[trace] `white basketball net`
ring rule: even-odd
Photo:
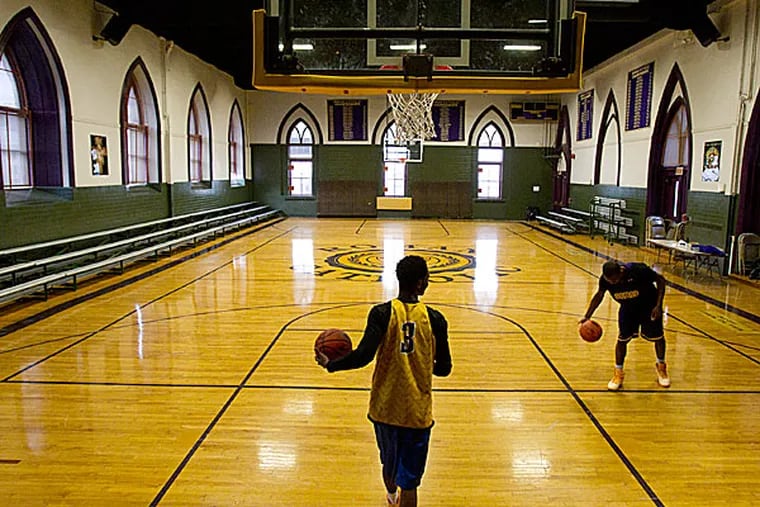
[[[428,140],[435,136],[434,124],[432,118],[432,106],[439,93],[429,92],[403,94],[389,93],[388,98],[392,108],[393,117],[396,124],[396,140],[403,143],[418,139]]]

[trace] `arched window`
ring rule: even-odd
[[[159,118],[155,94],[142,61],[138,59],[132,66],[128,72],[122,90],[121,121],[122,137],[123,171],[123,180],[126,185],[135,185],[156,184],[160,182]]]
[[[500,199],[502,195],[503,165],[504,151],[504,138],[502,134],[494,123],[488,123],[479,134],[478,141],[477,161],[478,165],[477,183],[478,187],[477,199]]]
[[[188,117],[188,146],[189,178],[190,182],[196,184],[203,183],[210,185],[212,180],[211,167],[211,155],[210,122],[206,100],[200,84],[195,90],[192,96]]]
[[[12,60],[7,53],[2,53],[0,57],[0,166],[2,170],[3,189],[9,189],[28,188],[33,186],[33,174],[31,168],[29,144],[29,112],[26,101],[24,90],[17,75],[16,66],[11,64]]]
[[[0,35],[0,144],[0,186],[6,191],[39,187],[71,187],[74,181],[71,150],[71,117],[67,80],[57,52],[44,26],[31,8],[24,8],[10,20]]]
[[[407,160],[409,153],[407,146],[398,142],[396,137],[397,129],[396,122],[391,122],[385,130],[383,137],[384,189],[384,196],[402,197],[406,195],[407,165]]]
[[[288,185],[289,195],[296,196],[313,196],[313,134],[310,128],[304,121],[299,119],[293,125],[289,131],[288,136]]]
[[[231,109],[228,133],[228,146],[229,160],[230,182],[231,186],[240,186],[244,185],[244,173],[245,169],[244,160],[244,137],[242,115],[236,100]]]
[[[668,127],[662,159],[662,167],[671,167],[685,166],[689,164],[691,151],[688,124],[688,119],[685,105],[681,103],[672,115],[670,124]]]

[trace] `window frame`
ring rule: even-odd
[[[287,132],[287,194],[290,197],[303,198],[309,198],[314,197],[314,133],[308,123],[303,119],[300,118],[295,120]],[[303,155],[298,153],[293,147],[305,147],[309,147]],[[311,142],[304,142],[307,132]],[[293,142],[294,138],[294,131],[296,134],[295,139],[299,142]],[[297,192],[296,187],[297,185],[301,191]],[[303,165],[303,169],[298,168]],[[299,128],[302,124],[303,128]],[[297,171],[298,175],[294,175]]]
[[[498,201],[503,199],[504,159],[504,149],[505,137],[495,122],[489,122],[481,129],[476,141],[476,157],[477,169],[476,180],[477,200],[492,201]],[[484,155],[489,152],[497,152],[501,155],[493,159],[487,159]],[[484,188],[491,189],[495,188],[496,192],[483,193]],[[493,176],[494,172],[498,176]]]
[[[245,134],[241,110],[236,99],[231,107],[230,118],[228,128],[228,151],[229,173],[230,185],[234,187],[245,185]]]
[[[20,73],[18,64],[11,48],[6,47],[4,51],[0,52],[0,59],[6,58],[18,98],[18,108],[0,105],[0,120],[6,124],[6,134],[5,145],[9,148],[2,150],[3,143],[0,139],[0,180],[2,180],[2,187],[3,191],[29,189],[34,187],[34,181],[33,152],[31,144],[33,123],[31,112],[28,105],[27,93],[24,81]],[[23,183],[14,185],[14,166],[12,160],[14,140],[11,136],[10,118],[16,118],[19,125],[23,124],[23,128],[24,140],[16,140],[19,147],[19,159],[24,160],[26,177]],[[7,171],[3,162],[6,158],[7,152]]]
[[[406,145],[398,143],[396,134],[397,130],[397,125],[395,121],[391,121],[387,126],[383,132],[382,142],[383,158],[383,195],[387,197],[406,197],[408,193],[408,164],[407,159],[409,152]],[[401,187],[401,193],[397,192],[399,187]],[[403,148],[401,151],[393,148]]]

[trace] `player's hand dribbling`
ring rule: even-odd
[[[324,353],[315,350],[315,359],[318,365],[323,366],[321,367],[326,368],[328,363],[329,363],[329,359]]]

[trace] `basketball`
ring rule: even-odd
[[[582,339],[588,342],[596,342],[601,338],[603,333],[603,329],[601,325],[595,321],[589,319],[579,325],[579,333]]]
[[[327,356],[329,360],[333,360],[343,357],[352,351],[352,343],[350,338],[343,330],[331,328],[324,331],[319,334],[315,342],[314,348],[315,352],[319,352]]]

